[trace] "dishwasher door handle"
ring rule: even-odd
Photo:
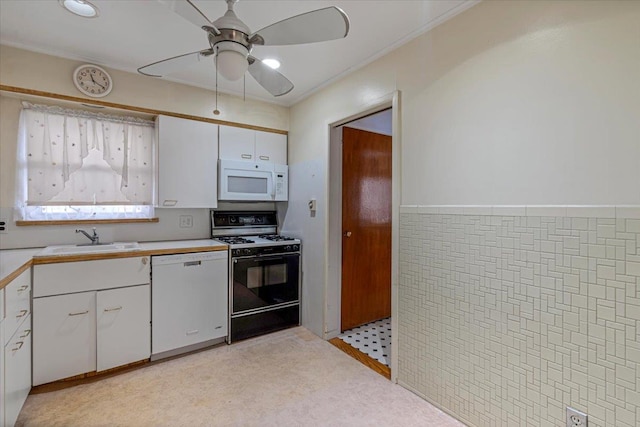
[[[184,262],[183,265],[185,267],[195,266],[199,266],[201,265],[201,261],[191,261],[187,262]]]

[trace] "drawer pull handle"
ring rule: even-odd
[[[25,316],[28,312],[28,310],[24,310],[24,309],[20,311],[20,314],[16,315],[16,318],[21,318]]]
[[[197,330],[188,331],[187,330],[186,335],[191,335],[196,334],[200,331],[196,329]]]
[[[268,156],[262,155],[258,157],[262,160],[268,161],[271,158]]]
[[[31,333],[31,329],[26,329],[28,330],[24,330],[24,334],[20,336],[20,338],[24,338],[28,337]]]
[[[112,312],[122,310],[122,306],[120,306],[116,307],[107,309],[104,309],[104,312]]]
[[[81,312],[69,313],[69,316],[76,316],[88,314],[90,312],[88,310]]]
[[[23,341],[20,341],[16,342],[17,347],[12,349],[12,351],[17,351],[21,349],[24,344],[24,342]]]
[[[241,154],[241,158],[246,159],[251,159],[252,157],[252,155],[248,154]]]
[[[24,285],[22,286],[16,290],[18,291],[16,292],[20,293],[28,289],[29,287],[28,285]]]
[[[201,261],[191,261],[187,262],[184,262],[183,265],[184,267],[195,266],[199,266],[201,265]]]

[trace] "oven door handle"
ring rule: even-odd
[[[277,260],[281,260],[285,258],[300,257],[300,254],[286,253],[288,254],[267,255],[263,256],[260,255],[250,260],[254,262],[259,262]]]

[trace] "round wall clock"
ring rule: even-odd
[[[77,89],[84,94],[91,97],[103,97],[107,95],[111,92],[113,85],[112,79],[106,70],[96,65],[90,64],[83,64],[76,68],[73,74],[73,81]]]

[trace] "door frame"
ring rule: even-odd
[[[324,327],[324,339],[328,340],[340,334],[341,299],[342,217],[342,133],[340,127],[347,123],[372,114],[391,108],[392,112],[392,200],[391,239],[392,243],[391,254],[391,325],[392,329],[391,364],[391,381],[397,383],[398,351],[398,321],[399,245],[399,212],[401,197],[401,134],[400,111],[400,92],[397,90],[379,99],[359,112],[329,124],[328,189],[329,198],[328,215],[328,240],[326,257],[327,261],[327,280],[325,288]]]

